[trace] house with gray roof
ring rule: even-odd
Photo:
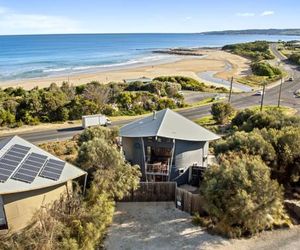
[[[11,231],[17,231],[25,227],[30,222],[36,211],[58,199],[63,195],[69,195],[72,191],[72,180],[79,178],[86,178],[86,172],[56,157],[25,140],[17,136],[14,136],[0,141],[0,232],[8,229]]]
[[[152,182],[167,181],[176,181],[179,185],[186,184],[199,185],[199,181],[202,173],[208,166],[208,156],[209,142],[220,138],[219,136],[204,128],[175,112],[169,109],[165,109],[158,112],[155,112],[151,115],[123,126],[120,131],[120,135],[122,138],[122,147],[126,160],[133,164],[137,164],[141,167],[142,175],[142,181]]]

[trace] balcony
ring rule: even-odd
[[[149,175],[155,175],[168,176],[169,174],[169,161],[165,162],[161,162],[149,163],[144,164],[146,165],[146,174]]]

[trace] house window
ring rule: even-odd
[[[0,230],[7,229],[8,229],[7,224],[6,216],[5,213],[3,201],[2,196],[0,196]]]

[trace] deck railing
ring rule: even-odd
[[[157,162],[159,163],[146,163],[146,174],[159,175],[168,175],[169,173],[169,164],[165,163]]]

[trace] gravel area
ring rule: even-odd
[[[300,227],[298,226],[288,230],[280,230],[265,232],[257,236],[250,239],[232,240],[225,239],[219,236],[209,234],[202,228],[192,224],[190,215],[175,208],[174,202],[131,202],[127,203],[118,203],[113,223],[109,230],[105,243],[105,248],[109,250],[127,249],[134,250],[170,249],[174,250],[181,249],[201,249],[248,250],[252,249],[275,250],[279,249],[288,250],[296,250],[300,249]]]

